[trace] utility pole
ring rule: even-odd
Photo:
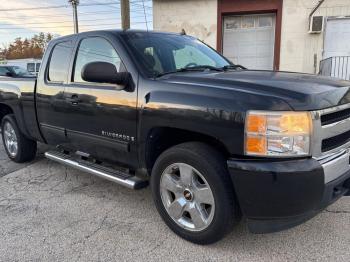
[[[77,8],[78,4],[79,6],[79,0],[67,0],[72,4],[73,10],[73,14],[74,28],[74,32],[75,34],[79,33],[78,19]]]
[[[130,29],[130,4],[129,0],[122,0],[120,1],[121,7],[121,11],[122,29],[125,30]]]

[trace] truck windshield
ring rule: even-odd
[[[123,35],[124,40],[140,66],[142,71],[150,78],[161,76],[168,73],[173,73],[182,71],[205,70],[219,70],[225,67],[232,65],[230,62],[215,51],[200,41],[190,36],[183,35],[140,32],[136,33],[129,33]]]

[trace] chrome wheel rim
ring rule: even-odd
[[[3,133],[5,145],[7,150],[12,157],[14,157],[17,155],[18,151],[18,143],[17,136],[14,129],[10,123],[11,122],[6,122],[4,126],[4,131],[3,129],[4,135]]]
[[[215,210],[215,203],[212,191],[208,183],[200,172],[188,164],[182,163],[175,163],[166,168],[162,174],[160,182],[160,191],[162,202],[169,216],[181,227],[190,231],[202,231],[210,225],[213,219]]]

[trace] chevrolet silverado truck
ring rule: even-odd
[[[250,70],[234,64],[199,40],[187,35],[146,31],[123,30],[89,32],[58,38],[49,43],[37,79],[7,78],[0,80],[0,114],[3,144],[10,159],[16,162],[30,161],[36,156],[37,141],[55,146],[45,154],[47,158],[88,173],[96,175],[132,189],[140,189],[150,184],[156,208],[164,221],[174,232],[185,239],[198,244],[208,244],[220,240],[243,216],[252,233],[266,233],[291,228],[311,218],[332,203],[350,191],[350,82],[307,74]]]

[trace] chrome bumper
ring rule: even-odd
[[[339,152],[320,159],[317,159],[320,163],[324,171],[324,175],[325,183],[326,184],[340,177],[347,172],[350,171],[349,158],[350,160],[350,150],[348,149],[344,149]]]

